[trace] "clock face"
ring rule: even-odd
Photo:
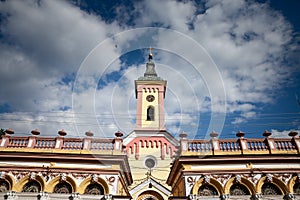
[[[156,98],[152,95],[148,95],[146,98],[147,101],[149,102],[153,102],[155,99]]]

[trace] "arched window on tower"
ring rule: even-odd
[[[154,107],[153,106],[149,106],[147,109],[147,119],[146,117],[147,121],[154,121]]]

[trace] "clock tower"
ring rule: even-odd
[[[164,107],[164,101],[167,81],[164,80],[158,76],[155,70],[155,65],[153,59],[152,53],[150,48],[149,58],[146,64],[146,70],[143,76],[135,80],[135,89],[137,102],[136,121],[136,130],[159,130],[157,131],[165,130]]]
[[[123,145],[125,145],[129,163],[132,170],[133,183],[129,189],[133,199],[136,200],[143,200],[147,199],[160,200],[168,199],[171,193],[170,187],[166,183],[170,169],[170,164],[176,154],[179,143],[165,128],[165,123],[164,102],[167,82],[158,76],[155,70],[155,66],[150,48],[149,58],[146,64],[146,69],[144,75],[135,80],[136,106],[136,128],[124,138]]]

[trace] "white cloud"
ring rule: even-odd
[[[178,2],[173,0],[167,1],[151,0],[153,1],[143,1],[136,4],[135,7],[136,11],[140,13],[140,17],[135,19],[137,26],[144,26],[148,24],[156,23],[163,24],[164,27],[169,27],[170,25],[173,29],[182,31],[184,30],[188,30],[188,23],[191,23],[193,17],[196,10],[195,6],[192,1],[188,2]]]
[[[298,132],[299,135],[300,130],[287,130],[279,131],[281,130],[272,129],[271,132],[272,133],[271,137],[276,138],[290,138],[289,134],[291,131],[295,131]]]
[[[133,81],[144,73],[144,66],[130,66],[121,72],[120,68],[123,63],[119,59],[126,49],[131,50],[151,44],[161,49],[155,59],[159,75],[168,81],[166,104],[167,123],[174,134],[179,131],[178,124],[184,127],[191,124],[190,131],[196,131],[200,112],[223,112],[224,99],[223,92],[225,87],[228,113],[242,113],[231,121],[235,124],[241,123],[256,116],[258,110],[257,103],[272,103],[275,96],[290,75],[290,69],[281,63],[287,54],[286,46],[291,40],[291,27],[280,13],[271,10],[268,5],[245,1],[209,1],[202,7],[192,2],[162,1],[144,1],[136,3],[133,11],[127,13],[127,17],[133,14],[138,17],[134,19],[135,27],[144,27],[158,24],[173,29],[173,33],[162,29],[150,33],[146,30],[137,30],[130,35],[122,34],[101,42],[125,28],[124,24],[120,25],[116,22],[108,24],[98,16],[86,13],[68,2],[52,0],[54,1],[43,1],[39,4],[35,1],[1,1],[0,12],[7,16],[1,28],[6,40],[0,43],[0,73],[2,77],[0,81],[0,93],[5,94],[0,100],[0,105],[8,103],[15,115],[9,122],[9,115],[1,114],[0,126],[30,130],[38,126],[45,128],[49,134],[61,128],[69,129],[72,133],[81,134],[90,129],[97,134],[112,135],[118,128],[127,133],[134,128],[135,102]],[[122,73],[120,81],[110,82],[97,90],[99,78],[116,71]],[[46,112],[59,112],[57,119],[59,123],[50,124]],[[70,118],[70,111],[61,111],[62,108],[73,108],[75,118]],[[88,57],[89,53],[95,53],[100,44],[102,51],[97,52],[99,56]],[[27,123],[12,123],[18,117]],[[195,42],[191,43],[187,42],[187,37]],[[76,85],[72,85],[74,77],[76,77]],[[42,121],[34,124],[32,120]],[[85,62],[81,65],[84,58],[88,58]],[[116,9],[122,11],[121,7]],[[203,48],[201,52],[197,50]]]

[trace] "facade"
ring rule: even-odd
[[[136,128],[124,138],[122,133],[117,132],[112,139],[95,138],[91,132],[87,132],[85,138],[69,138],[63,130],[59,131],[57,137],[41,137],[39,130],[33,130],[31,136],[27,137],[13,136],[13,129],[6,130],[0,141],[0,199],[110,199],[158,200],[207,199],[246,199],[257,200],[284,199],[288,200],[300,198],[300,139],[296,132],[290,132],[290,138],[272,138],[269,132],[264,132],[264,138],[251,139],[245,137],[245,133],[237,132],[237,138],[229,139],[218,139],[218,134],[213,132],[210,140],[190,140],[186,138],[187,134],[182,133],[177,140],[171,133],[166,131],[164,115],[164,101],[167,82],[157,75],[151,52],[150,52],[144,75],[135,81],[135,89],[137,102],[136,121]]]
[[[211,133],[211,140],[186,140],[186,134],[181,134],[180,154],[174,160],[167,182],[172,187],[172,199],[237,199],[242,200],[246,199],[257,200],[267,200],[284,199],[289,200],[296,199],[300,199],[300,159],[299,155],[300,149],[300,139],[295,131],[290,133],[291,138],[271,138],[271,133],[267,132],[262,133],[266,138],[256,139],[244,138],[244,133],[238,131],[237,135],[238,139],[217,139],[217,133]]]
[[[39,137],[37,129],[32,131],[33,136],[27,137],[15,137],[9,136],[14,132],[11,130],[6,130],[7,134],[2,136],[0,150],[0,199],[103,199],[130,199],[130,195],[127,187],[132,184],[132,179],[130,167],[126,156],[123,152],[122,145],[122,133],[116,133],[115,139],[95,139],[91,137],[93,133],[87,132],[85,138],[65,138],[66,132],[59,131],[59,137],[51,138]]]
[[[130,187],[130,193],[134,199],[142,200],[151,198],[160,200],[167,199],[171,194],[171,188],[166,183],[167,178],[170,170],[169,166],[172,161],[173,157],[176,153],[178,144],[178,140],[174,138],[171,134],[166,131],[164,116],[164,101],[167,82],[158,76],[155,69],[155,65],[152,59],[152,55],[150,51],[148,62],[146,64],[146,70],[143,76],[135,80],[135,89],[137,102],[136,121],[136,129],[126,136],[123,141],[128,157],[134,182]]]

